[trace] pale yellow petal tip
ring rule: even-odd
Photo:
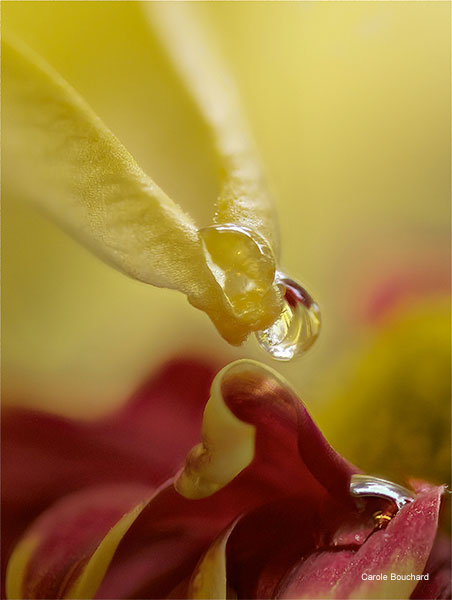
[[[39,538],[36,536],[27,536],[16,546],[9,560],[6,572],[6,596],[8,600],[14,600],[24,598],[23,589],[23,584],[29,562],[39,543]]]
[[[241,345],[250,333],[261,331],[272,325],[281,313],[283,306],[283,293],[276,281],[276,260],[270,245],[258,234],[250,229],[233,224],[211,225],[200,230],[199,234],[207,266],[212,274],[223,302],[219,313],[213,303],[204,307],[222,336],[233,345]]]
[[[147,498],[127,512],[113,525],[86,562],[78,575],[68,587],[60,589],[61,598],[74,599],[90,599],[94,597],[103,580],[119,544],[129,529],[148,503],[150,498]],[[17,544],[9,560],[6,573],[6,597],[10,600],[33,598],[35,587],[44,582],[46,576],[54,577],[46,564],[48,558],[40,547],[41,543],[45,541],[45,531],[38,533],[34,532],[27,535]],[[80,561],[75,561],[73,566],[80,566],[84,560],[82,556]],[[68,570],[70,580],[74,570]],[[36,559],[38,559],[38,569],[36,565]],[[39,561],[42,563],[40,572]]]
[[[82,600],[83,599],[90,599],[94,597],[106,573],[116,551],[118,546],[126,533],[148,503],[150,499],[146,499],[123,516],[110,530],[101,542],[90,559],[80,575],[65,596],[65,598]]]
[[[254,457],[256,430],[255,426],[241,420],[232,413],[225,400],[224,393],[226,386],[229,391],[234,388],[246,394],[251,393],[255,382],[264,382],[276,388],[280,387],[290,389],[290,385],[272,369],[258,362],[250,360],[240,360],[229,364],[218,373],[212,384],[210,397],[204,412],[202,430],[202,442],[191,450],[187,456],[185,465],[175,484],[177,491],[186,498],[195,499],[207,497],[221,489],[230,482],[251,463]]]
[[[222,599],[236,597],[236,594],[231,594],[232,590],[228,588],[226,568],[226,549],[229,538],[238,520],[236,520],[225,530],[218,536],[205,553],[196,567],[189,582],[188,595],[189,599],[209,600]]]

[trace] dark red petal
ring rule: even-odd
[[[229,522],[231,513],[235,512],[234,503],[230,508],[231,496],[227,494],[221,498],[212,497],[194,501],[188,500],[176,492],[173,487],[168,487],[160,492],[144,510],[121,542],[112,564],[96,597],[101,598],[165,598],[177,587],[189,579],[200,557],[218,534]]]
[[[364,513],[349,511],[339,504],[328,507],[333,511],[325,510],[327,506],[319,503],[316,497],[291,497],[262,506],[242,518],[236,526],[230,537],[227,547],[228,563],[228,575],[231,586],[238,592],[240,597],[265,599],[274,597],[280,582],[292,565],[297,564],[302,558],[308,562],[318,549],[327,547],[336,552],[351,548],[356,551],[376,527],[372,514],[377,506],[372,502]],[[339,530],[333,532],[338,522]]]
[[[12,408],[3,410],[2,429],[2,563],[3,569],[14,544],[26,526],[48,506],[63,495],[87,486],[111,482],[145,482],[153,485],[158,484],[178,469],[190,447],[199,439],[202,416],[214,370],[200,361],[179,359],[170,362],[136,394],[124,409],[110,417],[94,422],[74,421],[47,414]]]
[[[348,512],[353,505],[348,491],[351,474],[357,471],[333,451],[316,427],[299,399],[275,373],[256,363],[241,361],[226,368],[216,378],[216,391],[220,390],[223,404],[210,405],[206,410],[217,419],[215,431],[207,429],[208,446],[199,463],[196,453],[188,459],[185,471],[195,489],[198,475],[196,469],[207,467],[215,478],[217,474],[221,483],[195,501],[185,498],[172,489],[163,490],[143,511],[122,541],[99,592],[99,597],[164,597],[189,577],[199,558],[220,532],[239,516],[267,504],[291,499],[300,509],[294,511],[305,529],[320,522],[319,515],[323,514],[322,532],[326,537],[333,532],[338,510]],[[224,479],[222,469],[230,464],[239,438],[246,441],[246,460],[230,478]],[[134,431],[140,428],[140,422],[126,421],[127,436],[122,430],[121,439],[132,440]],[[238,438],[224,436],[224,419],[242,432]],[[289,530],[288,522],[294,524],[291,507],[284,511],[288,520],[285,524],[279,519],[281,530]],[[154,433],[156,427],[168,428],[168,421],[159,416],[150,427]],[[156,448],[149,448],[153,435],[147,438],[146,451],[152,453]],[[216,448],[216,461],[210,462],[209,451]],[[118,419],[118,433],[124,426],[124,419]],[[308,545],[310,549],[317,542],[312,535]],[[276,566],[273,572],[280,572],[285,564]],[[90,473],[88,457],[84,456],[85,465]],[[215,435],[223,436],[222,442],[218,445]],[[131,458],[125,453],[124,464]],[[145,443],[139,432],[140,445]],[[116,476],[123,477],[120,469]],[[221,415],[214,415],[217,408]],[[300,511],[305,513],[301,519]]]

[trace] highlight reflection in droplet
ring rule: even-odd
[[[394,502],[399,510],[406,504],[413,501],[415,497],[414,493],[400,485],[383,479],[366,475],[356,474],[351,477],[350,492],[355,498],[368,497],[375,497],[385,499]]]
[[[255,334],[259,345],[274,358],[283,361],[288,361],[308,350],[316,340],[319,334],[321,321],[319,308],[307,291],[297,282],[289,278],[283,272],[276,272],[275,282],[280,286],[284,295],[284,305],[281,313],[277,320],[269,327]]]

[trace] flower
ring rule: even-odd
[[[157,394],[152,383],[150,414],[139,401],[118,415],[87,425],[12,409],[5,416],[6,443],[13,443],[6,465],[14,478],[7,483],[7,543],[20,539],[7,568],[9,596],[89,597],[96,593],[107,596],[296,596],[407,595],[435,597],[447,594],[441,539],[434,545],[442,489],[414,481],[403,508],[356,491],[357,471],[329,447],[291,390],[274,372],[247,361],[230,365],[216,377],[204,415],[202,441],[187,456],[184,469],[175,475],[189,446],[194,443],[203,403],[195,392],[206,380],[193,363],[182,375],[175,366]],[[275,275],[280,267],[279,235],[262,173],[228,78],[197,18],[210,13],[187,3],[78,3],[55,3],[19,8],[7,11],[4,54],[4,140],[7,192],[20,225],[20,242],[29,243],[22,217],[29,218],[31,237],[36,233],[34,212],[20,207],[20,200],[31,200],[116,267],[136,280],[179,291],[209,316],[225,339],[235,345],[273,322],[281,310],[282,294]],[[405,173],[427,173],[419,185],[421,201],[434,188],[442,198],[447,151],[432,154],[431,147],[444,149],[438,126],[445,108],[440,102],[426,112],[416,84],[420,75],[406,78],[404,31],[423,51],[407,60],[426,65],[426,73],[440,73],[443,37],[432,13],[383,8],[362,9],[354,6],[348,14],[355,40],[364,37],[367,54],[344,42],[339,46],[354,57],[381,57],[380,46],[369,52],[375,31],[384,30],[383,74],[376,86],[367,75],[378,71],[373,60],[365,60],[353,78],[351,118],[343,119],[342,90],[347,90],[337,68],[337,19],[332,29],[319,25],[329,49],[317,57],[333,66],[321,71],[314,60],[301,88],[312,77],[322,91],[326,71],[340,93],[319,94],[330,103],[312,119],[308,109],[300,132],[314,134],[301,163],[314,177],[304,190],[301,212],[290,203],[298,256],[300,238],[307,244],[305,257],[325,253],[321,278],[343,281],[331,257],[340,256],[335,246],[299,234],[297,214],[310,229],[313,214],[330,223],[343,244],[345,227],[360,230],[364,205],[383,207],[401,194],[400,156],[414,156],[413,147],[425,153],[405,163]],[[65,262],[56,278],[28,266],[23,279],[35,279],[33,296],[19,291],[12,305],[28,317],[10,319],[31,343],[9,333],[16,349],[8,355],[7,394],[10,401],[40,404],[63,397],[70,408],[78,397],[88,404],[101,396],[119,402],[151,363],[138,347],[146,346],[145,322],[131,295],[110,318],[105,308],[117,302],[117,293],[100,292],[102,282],[79,266],[79,277],[88,279],[89,300],[80,302],[76,275]],[[346,212],[334,185],[343,177],[338,162],[324,170],[323,156],[330,151],[331,99],[337,100],[346,138],[366,143],[350,143],[351,159],[339,140],[340,151],[359,173]],[[380,82],[391,100],[403,89],[411,110],[407,128],[400,130],[402,101],[384,109],[385,118],[362,117],[363,90],[378,91],[374,107],[385,107]],[[281,94],[274,121],[294,135],[292,146],[276,143],[279,133],[270,142],[293,170],[299,172],[299,142],[290,117],[279,117],[293,95]],[[146,314],[166,335],[154,336],[159,356],[169,335],[180,343],[179,326],[185,327],[184,315],[166,308]],[[90,91],[76,65],[98,65],[98,54],[109,58],[91,79],[95,89],[110,89],[105,95]],[[126,120],[113,118],[136,95],[127,112],[138,106],[152,114],[153,130],[137,114]],[[67,306],[98,304],[83,331]],[[425,240],[441,238],[444,214],[430,220]],[[400,152],[386,117],[395,108],[394,124],[411,152]],[[379,247],[391,218],[384,209],[376,221]],[[443,82],[433,75],[428,98],[445,98]],[[434,115],[422,136],[411,124],[426,113]],[[278,8],[287,24],[300,24],[295,8]],[[319,212],[303,210],[325,196],[333,198],[336,211],[323,202]],[[366,169],[358,159],[379,139],[382,157],[370,151]],[[69,314],[70,328],[58,327],[55,307]],[[396,581],[372,578],[377,568],[387,575],[389,567],[398,575]],[[313,25],[324,9],[316,7],[302,13]],[[432,30],[434,71],[424,58]],[[345,261],[352,261],[366,244],[352,244]],[[41,264],[60,256],[52,242]],[[379,193],[375,169],[389,174]],[[270,8],[270,37],[280,39]],[[432,579],[414,587],[424,568]],[[308,53],[319,45],[313,26]],[[267,85],[278,86],[258,61]],[[43,350],[46,338],[54,336],[51,354]],[[409,213],[413,208],[412,193],[405,193]],[[149,436],[160,449],[148,453]],[[35,319],[44,305],[48,320]],[[367,125],[364,139],[352,132]],[[41,18],[55,35],[43,33]],[[335,306],[339,298],[330,292],[328,301]],[[6,271],[21,279],[21,268]],[[321,160],[311,164],[317,146]],[[305,40],[295,25],[292,36]],[[324,182],[334,180],[329,196]],[[194,326],[189,345],[200,333]],[[22,306],[33,304],[32,317]],[[373,482],[388,491],[393,485]],[[108,87],[110,77],[121,85]],[[51,460],[41,459],[46,447]],[[155,141],[148,155],[149,136]],[[123,281],[112,290],[125,290]],[[291,189],[298,203],[298,187]]]
[[[292,276],[306,278],[325,316],[322,339],[303,367],[286,365],[282,371],[314,403],[318,388],[338,351],[365,333],[351,306],[363,289],[353,281],[398,262],[419,263],[437,249],[436,263],[449,260],[449,37],[447,4],[427,3],[190,3],[190,7],[217,41],[240,88],[248,117],[273,186],[281,224],[283,265]],[[229,360],[245,356],[260,357],[252,344],[241,350],[228,349],[205,316],[188,305],[183,295],[139,284],[113,271],[74,243],[27,203],[26,185],[42,191],[32,169],[20,170],[8,148],[8,101],[5,87],[3,102],[3,265],[4,399],[77,416],[98,413],[124,401],[152,367],[182,348],[228,353]],[[210,223],[213,200],[219,192],[215,156],[204,122],[181,84],[144,8],[158,3],[120,2],[8,3],[3,7],[2,28],[5,39],[10,34],[41,56],[87,101],[141,166],[201,227]],[[25,150],[33,146],[31,138],[24,138]]]
[[[442,488],[414,481],[415,498],[395,513],[393,504],[383,497],[353,497],[350,492],[351,477],[359,471],[335,452],[329,445],[290,386],[273,371],[253,361],[237,361],[216,374],[202,419],[202,441],[188,452],[183,469],[178,471],[183,456],[197,436],[212,370],[192,361],[168,363],[163,372],[146,386],[122,412],[97,423],[79,423],[17,409],[8,409],[3,419],[4,459],[12,470],[4,472],[5,507],[2,514],[10,539],[22,536],[10,560],[7,577],[9,598],[82,598],[91,597],[120,598],[225,598],[231,594],[247,598],[368,598],[447,598],[447,565],[440,539],[435,542]],[[382,529],[374,518],[377,510],[383,511],[390,523]],[[420,580],[423,573],[430,576],[428,581]],[[43,514],[28,524],[43,509]]]

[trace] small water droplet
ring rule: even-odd
[[[405,504],[413,501],[415,497],[414,493],[399,485],[390,481],[366,475],[356,474],[351,477],[350,489],[350,493],[357,498],[366,497],[376,497],[385,499],[394,502],[399,511]]]
[[[276,272],[275,282],[280,286],[284,297],[284,305],[279,317],[271,326],[255,334],[259,345],[276,359],[283,361],[288,361],[301,354],[311,347],[318,336],[321,322],[319,308],[306,290],[298,283],[280,272]]]

